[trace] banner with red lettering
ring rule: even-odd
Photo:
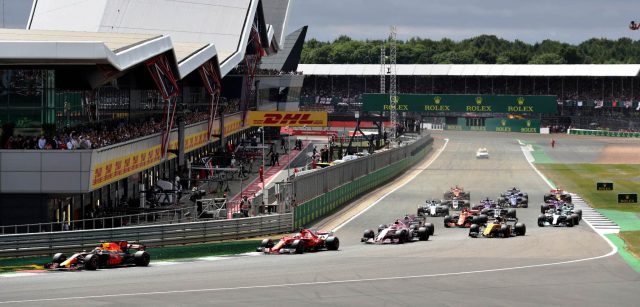
[[[249,111],[246,120],[249,126],[263,126],[284,127],[288,126],[295,127],[326,127],[328,122],[327,112],[290,112],[268,111]]]

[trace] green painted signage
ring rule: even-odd
[[[451,112],[474,113],[489,113],[530,114],[534,113],[557,114],[557,101],[556,96],[518,96],[496,95],[431,95],[409,94],[400,94],[396,96],[396,107],[397,111],[415,112]],[[363,111],[388,111],[391,107],[390,98],[389,94],[363,94]]]

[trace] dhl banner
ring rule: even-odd
[[[92,169],[91,178],[91,190],[96,189],[102,186],[124,178],[153,166],[161,162],[161,147],[158,145],[149,149],[141,150],[129,155],[123,156],[98,164]],[[203,146],[208,142],[207,131],[202,131],[185,136],[185,152],[189,152]],[[229,135],[242,129],[242,120],[235,120],[225,123],[225,134]],[[178,149],[178,141],[174,140],[170,142],[170,149]],[[219,128],[216,128],[213,133],[219,134]],[[169,154],[170,158],[175,156]]]
[[[284,127],[288,126],[293,127],[300,127],[304,126],[311,127],[326,127],[328,122],[327,112],[300,112],[256,111],[249,111],[247,117],[247,126],[267,126]]]
[[[161,149],[160,144],[149,149],[139,151],[132,154],[113,159],[97,165],[95,167],[92,171],[91,188],[94,189],[104,185],[126,177],[137,172],[157,164],[161,161]]]

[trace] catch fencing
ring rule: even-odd
[[[199,243],[226,240],[233,240],[289,232],[293,227],[293,213],[289,213],[237,219],[220,220],[134,227],[122,227],[107,229],[53,232],[6,235],[0,236],[0,257],[28,256],[50,254],[58,252],[71,252],[95,247],[97,242],[106,241],[138,241],[149,247],[154,247],[181,244]]]
[[[372,155],[347,162],[294,178],[294,187],[296,203],[300,204],[295,209],[294,224],[296,228],[306,225],[334,211],[355,197],[373,189],[395,177],[422,159],[431,149],[433,141],[432,137],[424,137],[404,146],[376,153]]]

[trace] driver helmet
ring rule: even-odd
[[[397,225],[401,222],[398,220],[398,219],[393,223]]]

